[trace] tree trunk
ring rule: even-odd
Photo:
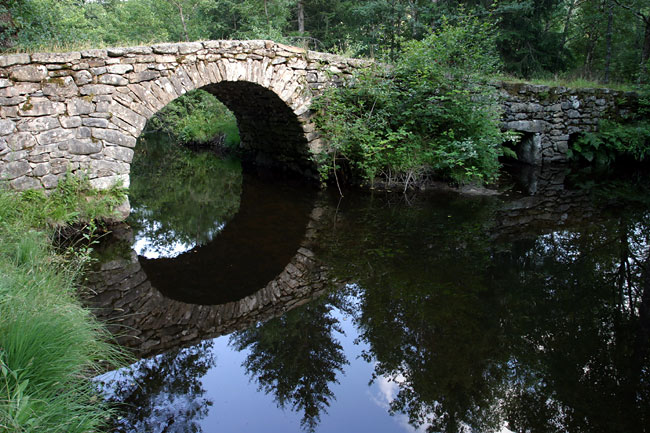
[[[183,29],[184,36],[186,41],[189,42],[189,38],[186,24],[183,11],[183,7],[181,1],[177,0],[170,0],[171,3],[179,10],[179,14],[181,21]]]
[[[562,40],[561,47],[564,48],[566,44],[566,42],[568,35],[569,27],[574,8],[577,2],[577,0],[573,0],[569,5],[563,28],[562,36]]]
[[[305,21],[304,10],[304,2],[301,0],[297,1],[297,9],[298,27],[298,31],[301,35],[304,34],[305,30],[305,26],[304,19]]]
[[[607,24],[606,45],[606,56],[605,71],[604,82],[605,84],[609,83],[610,79],[610,71],[612,52],[612,45],[613,11],[613,5],[610,0],[607,1],[608,9],[608,20]]]
[[[264,9],[267,25],[268,28],[270,33],[271,28],[269,15],[268,10],[268,4],[267,0],[264,0]]]
[[[189,42],[189,37],[185,20],[183,12],[183,10],[182,6],[179,2],[179,11],[182,24],[186,42]]]
[[[648,63],[650,59],[650,16],[646,16],[644,20],[645,26],[645,31],[643,48],[639,80],[641,84],[647,84],[650,80],[648,67]]]

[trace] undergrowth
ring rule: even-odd
[[[107,192],[93,192],[86,180],[68,174],[55,192],[48,196],[38,191],[14,192],[0,186],[0,432],[95,432],[105,423],[109,410],[88,380],[105,367],[118,364],[122,356],[109,342],[109,335],[88,310],[82,307],[76,296],[76,283],[89,259],[89,249],[83,247],[55,253],[52,242],[56,227],[66,224],[75,224],[110,215],[123,193],[118,189]]]

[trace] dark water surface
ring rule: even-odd
[[[100,261],[88,278],[93,295],[86,300],[111,327],[120,342],[142,359],[128,368],[100,376],[108,399],[124,403],[113,432],[396,432],[409,431],[646,432],[650,430],[650,198],[644,177],[610,178],[601,183],[568,173],[563,167],[505,175],[497,197],[432,191],[411,196],[349,192],[342,198],[298,181],[243,173],[238,163],[199,162],[164,151],[141,150],[132,172],[132,225],[120,227],[98,249]]]

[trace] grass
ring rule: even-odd
[[[593,88],[597,89],[604,88],[615,90],[628,92],[631,91],[639,91],[640,87],[632,83],[611,83],[605,84],[595,81],[589,80],[582,78],[538,78],[526,80],[521,78],[504,75],[505,76],[497,77],[504,82],[517,83],[525,83],[537,85],[543,85],[551,87],[565,87],[577,89],[582,89]]]
[[[0,432],[64,432],[69,433],[97,431],[103,425],[110,410],[103,402],[89,380],[108,365],[116,365],[122,356],[109,342],[109,335],[88,310],[82,307],[76,296],[76,282],[88,260],[88,248],[55,252],[53,246],[54,227],[66,223],[78,223],[83,218],[94,218],[112,213],[112,203],[121,198],[114,192],[72,197],[84,188],[73,189],[70,185],[83,186],[85,181],[66,179],[60,189],[48,197],[33,191],[19,193],[0,188]],[[71,210],[76,203],[80,210]]]

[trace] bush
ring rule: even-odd
[[[495,35],[490,26],[473,17],[465,16],[455,23],[444,21],[441,27],[422,40],[408,42],[393,68],[375,66],[360,73],[348,87],[328,89],[314,104],[317,114],[316,121],[329,144],[317,157],[323,168],[323,177],[342,169],[354,177],[371,183],[377,176],[389,181],[398,180],[406,185],[420,182],[430,175],[462,183],[471,182],[484,183],[495,179],[499,168],[498,157],[505,151],[501,145],[507,138],[500,130],[500,107],[495,89],[487,83],[487,78],[499,70],[499,62],[494,43]]]

